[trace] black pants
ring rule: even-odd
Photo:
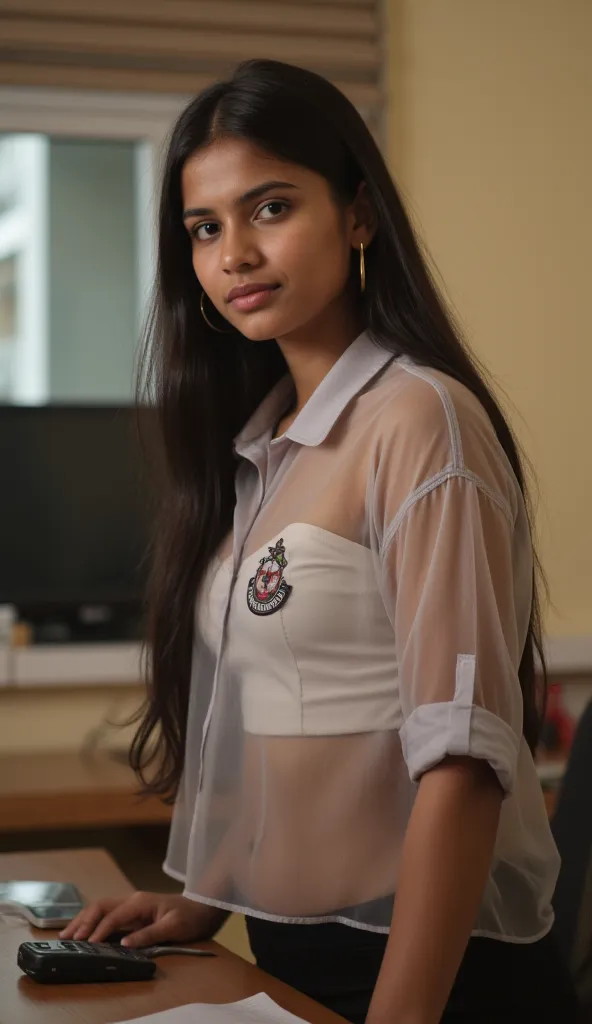
[[[441,1024],[573,1024],[577,1018],[576,1001],[570,978],[561,958],[552,934],[532,944],[517,944],[482,938],[471,939],[453,988]],[[387,936],[337,924],[305,925],[288,925],[247,917],[247,925],[252,951],[259,967],[309,996],[354,1024],[364,1023],[383,957]]]

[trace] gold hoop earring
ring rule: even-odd
[[[205,293],[202,289],[200,300],[200,308],[203,319],[210,328],[217,333],[230,333],[230,331],[215,326],[208,318],[205,311],[204,301],[205,297]]]
[[[360,283],[361,293],[364,293],[366,286],[366,277],[365,262],[364,247],[363,243],[360,243]]]

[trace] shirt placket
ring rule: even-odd
[[[259,444],[246,449],[243,454],[245,460],[238,469],[236,483],[236,491],[237,497],[233,520],[233,541],[232,572],[225,604],[218,648],[211,696],[202,732],[198,784],[198,793],[202,790],[203,782],[205,747],[219,687],[220,670],[224,653],[230,609],[238,575],[241,567],[244,548],[249,535],[265,500],[268,471],[268,446]],[[257,478],[252,488],[248,476],[252,476],[253,468],[257,471]]]

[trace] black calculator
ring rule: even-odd
[[[71,940],[48,940],[44,941],[26,941],[19,946],[17,962],[22,971],[37,982],[54,984],[150,980],[155,974],[156,964],[141,952],[118,945]]]

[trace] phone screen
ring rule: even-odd
[[[0,882],[0,903],[20,904],[30,908],[38,919],[71,919],[83,905],[80,894],[74,885],[67,883],[27,881]]]
[[[21,900],[22,905],[28,907],[33,913],[36,918],[40,920],[62,920],[66,922],[70,921],[82,907],[82,904],[51,904],[47,905],[35,904],[23,904]]]

